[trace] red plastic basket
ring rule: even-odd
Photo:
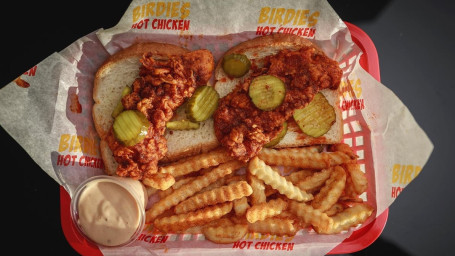
[[[366,248],[378,238],[384,229],[388,216],[388,209],[387,209],[368,225],[356,231],[348,238],[328,253],[331,254],[345,254],[359,251]],[[350,23],[346,22],[345,23],[350,31],[353,42],[361,49],[363,53],[360,59],[360,65],[377,80],[380,81],[379,61],[378,58],[377,50],[369,36],[362,30],[358,27]]]
[[[388,209],[366,226],[356,231],[348,238],[328,253],[331,254],[345,254],[359,251],[364,249],[374,242],[381,234],[385,226],[388,216]],[[70,202],[71,200],[66,190],[62,187],[60,187],[60,199],[61,223],[64,234],[68,242],[76,251],[82,255],[102,255],[101,251],[95,246],[91,244],[79,234],[71,219],[70,210]],[[360,65],[377,80],[380,81],[379,64],[377,52],[373,43],[367,34],[357,26],[346,22],[346,24],[351,33],[352,39],[360,48],[363,52],[363,53],[360,59]]]

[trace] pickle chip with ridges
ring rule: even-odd
[[[127,110],[122,112],[114,119],[113,128],[114,136],[122,143],[127,146],[132,146],[142,141],[147,135],[150,124],[146,117],[140,112],[136,110]]]
[[[286,92],[286,88],[284,82],[277,77],[270,75],[262,75],[253,79],[249,87],[249,95],[253,102],[256,107],[260,109],[265,111],[269,111],[274,109],[281,105],[284,100]]]
[[[219,97],[220,99],[218,92],[211,86],[201,86],[196,89],[196,91],[188,101],[186,111],[186,113],[189,119],[194,122],[201,122],[206,120],[212,116],[216,109],[218,105]]]
[[[200,125],[199,123],[190,121],[188,120],[179,120],[175,121],[170,121],[166,123],[166,128],[170,129],[171,130],[183,130],[198,129]]]
[[[306,134],[313,137],[319,137],[325,134],[329,131],[336,120],[336,116],[334,108],[329,103],[323,94],[319,92],[314,97],[312,101],[304,108],[295,110],[293,117],[296,122],[302,131]]]
[[[224,71],[228,76],[236,78],[242,77],[244,75],[248,72],[251,66],[251,62],[250,61],[246,55],[242,54],[232,53],[234,54],[230,54],[223,57],[222,67]]]
[[[287,132],[287,126],[288,128],[287,122],[284,122],[283,125],[283,127],[279,134],[270,141],[263,146],[269,148],[276,146],[274,145],[276,145],[283,139]]]
[[[111,115],[112,115],[113,118],[117,117],[124,109],[124,107],[121,101],[121,99],[117,104],[113,111]],[[129,86],[125,86],[122,91],[122,98],[127,95],[131,93],[131,88]]]

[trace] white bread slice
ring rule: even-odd
[[[105,169],[104,170],[106,174],[115,176],[118,165],[118,164],[115,159],[111,150],[110,149],[106,140],[101,140],[100,143],[100,147],[101,157],[102,157]]]
[[[174,130],[176,131],[166,130],[165,135],[167,142],[168,151],[164,158],[159,162],[164,163],[175,161],[185,157],[207,152],[219,146],[219,143],[214,132],[214,128],[213,119],[209,117],[206,121],[200,122],[200,127],[195,130]],[[184,107],[180,107],[176,112],[172,120],[178,120],[186,118]]]
[[[95,102],[92,110],[92,114],[96,130],[101,139],[100,146],[101,155],[105,166],[105,172],[110,175],[115,175],[117,164],[109,147],[105,139],[111,128],[114,120],[110,115],[121,98],[121,92],[125,86],[130,86],[139,75],[140,59],[144,53],[149,52],[153,53],[154,58],[159,59],[167,58],[167,56],[180,55],[190,51],[174,45],[150,42],[151,43],[141,43],[135,44],[128,48],[122,50],[108,58],[105,62],[98,70],[95,77],[93,93],[93,97]],[[213,131],[213,120],[208,120],[200,124],[200,129],[194,130],[166,132],[165,136],[167,140],[168,151],[163,161],[173,161],[190,155],[208,151],[218,146],[218,142]],[[175,116],[176,119],[181,118],[183,109],[179,109],[180,115]]]
[[[227,51],[223,56],[233,53],[241,53],[246,55],[252,63],[255,63],[258,67],[262,66],[261,60],[266,56],[277,54],[282,49],[296,50],[304,46],[311,46],[320,49],[317,45],[308,40],[298,36],[287,34],[275,34],[271,36],[258,37],[244,42],[237,45]],[[332,144],[341,142],[343,134],[343,125],[341,111],[339,107],[339,101],[340,95],[338,90],[325,89],[321,91],[327,99],[330,104],[334,107],[336,115],[336,120],[329,131],[322,136],[315,138],[304,134],[291,117],[288,122],[288,131],[285,136],[274,148],[296,147],[319,144]],[[223,57],[221,57],[215,69],[215,88],[219,93],[222,98],[234,89],[236,85],[242,81],[251,74],[251,70],[244,76],[240,78],[229,78],[221,66]]]

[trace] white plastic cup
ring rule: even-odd
[[[129,178],[102,175],[92,177],[86,180],[77,187],[71,202],[71,214],[73,222],[81,234],[89,241],[99,246],[112,247],[119,247],[128,245],[135,241],[141,233],[145,223],[145,208],[147,204],[147,191],[140,181]]]

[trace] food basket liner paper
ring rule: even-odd
[[[155,41],[176,44],[192,50],[203,48],[209,49],[217,61],[227,49],[243,41],[260,35],[274,33],[295,33],[315,41],[328,56],[338,61],[343,71],[343,78],[340,86],[343,96],[340,101],[344,122],[344,142],[350,145],[359,156],[359,162],[368,179],[369,189],[361,197],[377,209],[365,225],[386,210],[403,189],[419,174],[433,150],[433,145],[404,104],[387,87],[376,80],[360,66],[359,62],[362,52],[352,41],[347,27],[326,1],[313,0],[309,1],[215,1],[189,0],[184,2],[152,1],[133,1],[117,25],[113,28],[97,30],[81,38],[64,49],[51,55],[0,90],[0,124],[24,149],[44,171],[67,190],[70,195],[81,182],[89,177],[104,173],[99,148],[99,138],[95,130],[91,113],[93,103],[92,94],[94,76],[97,69],[110,55],[139,41]],[[348,237],[354,229],[335,235],[318,235],[311,231],[301,230],[293,237],[282,237],[251,233],[236,244],[219,245],[206,241],[202,235],[178,234],[159,234],[146,225],[141,236],[131,246],[120,248],[99,248],[104,255],[126,255],[203,254],[294,255],[324,255]],[[276,17],[271,15],[280,12]]]

